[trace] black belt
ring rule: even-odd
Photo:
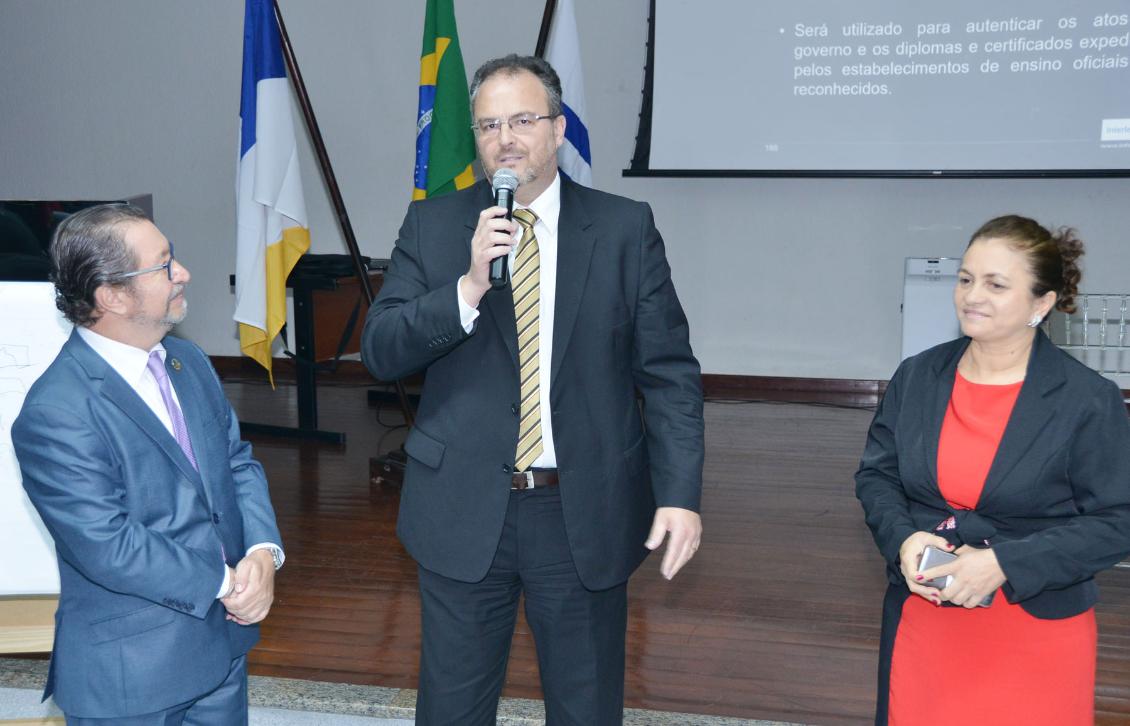
[[[541,469],[539,470],[528,470],[524,472],[514,473],[511,480],[511,490],[523,490],[537,488],[558,486],[559,482],[558,471],[555,469]]]

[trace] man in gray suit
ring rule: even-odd
[[[236,725],[247,722],[246,654],[258,639],[258,625],[272,606],[274,572],[284,559],[264,472],[241,437],[237,421],[206,355],[197,346],[166,334],[185,317],[188,270],[173,257],[173,246],[139,209],[126,205],[103,205],[81,211],[61,222],[51,244],[58,307],[77,326],[55,360],[30,390],[11,432],[25,489],[55,541],[61,585],[53,654],[45,696],[53,695],[72,726]]]
[[[542,59],[510,56],[485,63],[476,73],[470,90],[479,156],[488,175],[507,168],[519,178],[513,222],[494,204],[489,183],[410,205],[392,256],[391,266],[366,322],[361,354],[372,372],[385,381],[426,370],[419,412],[404,447],[409,455],[397,532],[419,566],[423,633],[417,724],[494,725],[520,595],[525,595],[526,614],[535,638],[549,724],[598,726],[622,721],[627,579],[648,553],[669,537],[660,571],[671,579],[698,549],[701,533],[699,506],[703,459],[701,372],[689,345],[688,324],[672,284],[661,238],[647,205],[579,186],[558,174],[556,154],[566,131],[558,75]],[[510,282],[493,290],[487,273],[493,258],[509,257]]]

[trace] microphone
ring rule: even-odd
[[[495,205],[506,208],[506,219],[511,221],[514,201],[514,192],[519,184],[518,176],[508,168],[497,169],[492,178]],[[489,279],[492,289],[499,289],[506,286],[509,281],[508,260],[508,255],[502,255],[490,261],[489,274]]]

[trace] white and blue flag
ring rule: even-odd
[[[239,324],[241,351],[261,364],[271,376],[272,344],[286,320],[286,279],[297,260],[309,249],[310,241],[306,209],[300,175],[290,93],[278,25],[271,0],[246,0],[243,67],[240,112],[240,142],[236,197],[236,307],[233,317]]]
[[[592,186],[591,156],[586,118],[582,67],[573,0],[557,0],[545,48],[544,58],[557,72],[561,80],[563,95],[563,110],[566,120],[565,140],[558,152],[558,163],[560,171],[575,182],[588,186]]]

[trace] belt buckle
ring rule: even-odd
[[[526,485],[522,490],[527,490],[535,488],[534,475],[533,470],[528,470],[519,473],[524,475],[526,479]]]

